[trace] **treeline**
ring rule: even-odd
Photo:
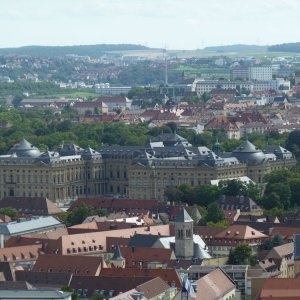
[[[0,54],[7,54],[26,55],[38,57],[51,57],[49,58],[65,56],[69,54],[73,54],[82,56],[101,57],[105,52],[116,51],[144,50],[151,49],[145,46],[133,44],[99,44],[97,45],[86,45],[64,46],[27,46],[16,48],[0,48]]]
[[[47,149],[51,150],[55,150],[62,142],[67,143],[74,143],[84,148],[89,146],[96,149],[103,145],[137,145],[144,146],[148,140],[147,134],[148,130],[144,124],[133,126],[129,126],[122,123],[93,123],[89,124],[76,122],[77,116],[76,112],[69,108],[65,108],[59,115],[50,110],[38,111],[25,111],[0,107],[0,122],[4,125],[0,130],[0,154],[6,154],[9,149],[17,142],[23,138],[25,138],[43,151]]]
[[[287,43],[275,45],[269,47],[268,50],[268,51],[273,52],[300,52],[300,42],[296,42],[298,43]]]
[[[264,179],[265,187],[263,191],[256,185],[252,183],[247,184],[235,179],[231,180],[220,181],[218,186],[206,184],[194,187],[184,184],[177,187],[170,187],[166,189],[165,196],[169,201],[182,202],[191,205],[195,205],[203,207],[208,210],[220,197],[223,194],[229,196],[244,196],[252,198],[261,208],[266,210],[272,214],[274,213],[279,215],[286,211],[293,210],[300,206],[300,167],[297,165],[290,170],[278,170],[266,175]]]
[[[194,146],[206,146],[211,149],[218,138],[221,145],[221,151],[230,152],[239,146],[244,140],[229,140],[224,131],[206,132],[199,134],[192,130],[184,129],[179,129],[175,123],[171,122],[164,126],[148,129],[146,124],[141,124],[128,126],[122,123],[79,123],[77,112],[69,107],[64,108],[59,115],[51,110],[31,111],[27,111],[19,109],[0,107],[0,122],[3,126],[0,129],[0,153],[5,154],[12,145],[24,137],[40,148],[53,150],[63,141],[66,143],[75,143],[82,147],[89,146],[96,149],[103,145],[126,145],[145,146],[151,137],[157,136],[161,133],[170,133],[175,132],[184,137]],[[268,144],[280,144],[284,146],[288,145],[288,149],[300,155],[300,138],[298,139],[299,132],[296,131],[289,134],[279,135],[278,133],[272,132],[265,134],[250,134],[247,138],[257,146],[262,149]]]
[[[44,96],[52,94],[61,93],[71,92],[73,90],[63,90],[56,84],[52,82],[42,82],[22,81],[17,81],[13,83],[9,83],[1,82],[0,85],[0,96],[8,96],[8,95],[26,97],[22,94],[28,92],[29,94],[33,94],[39,96]]]

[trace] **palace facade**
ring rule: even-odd
[[[0,197],[9,196],[39,196],[46,197],[54,201],[67,202],[79,196],[93,197],[110,196],[126,197],[134,199],[157,199],[163,201],[166,188],[179,185],[185,183],[191,186],[196,186],[216,180],[222,180],[247,176],[258,184],[262,184],[265,174],[277,169],[290,168],[297,162],[291,152],[279,146],[269,146],[262,151],[247,140],[231,153],[221,153],[219,143],[215,144],[213,150],[203,147],[194,147],[183,138],[176,134],[161,134],[146,147],[124,146],[118,146],[102,147],[97,151],[90,148],[83,149],[75,145],[63,145],[56,151],[47,151],[43,153],[29,142],[24,139],[18,143],[5,155],[0,156]]]

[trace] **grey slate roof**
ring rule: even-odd
[[[10,149],[8,153],[10,154],[14,154],[14,153],[19,157],[37,157],[41,155],[41,154],[38,148],[34,146],[29,142],[25,139],[22,139],[21,141],[16,144]]]
[[[181,223],[186,222],[193,222],[193,220],[184,208],[183,208],[176,217],[175,222]]]
[[[110,259],[113,260],[123,260],[124,258],[121,253],[121,251],[119,245],[117,244],[115,248],[114,254],[112,258]]]
[[[1,299],[52,299],[68,299],[71,294],[71,293],[57,291],[49,290],[1,290]]]
[[[135,234],[130,240],[128,244],[128,247],[151,247],[163,236],[144,234]]]
[[[232,153],[232,155],[236,157],[239,161],[251,164],[257,164],[262,163],[265,159],[265,155],[262,150],[261,150],[251,143],[250,141],[246,140],[243,144],[236,148]]]
[[[59,227],[63,226],[64,225],[55,218],[51,216],[36,218],[29,220],[25,220],[20,222],[0,223],[0,233],[6,235],[13,235],[24,234],[28,232],[34,232],[39,230],[40,229]]]

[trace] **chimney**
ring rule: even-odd
[[[133,246],[131,248],[133,254],[135,251],[135,247]]]

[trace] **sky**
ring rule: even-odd
[[[17,47],[27,45],[79,45],[132,43],[145,45],[151,47],[171,49],[199,49],[209,46],[239,44],[249,44],[268,45],[289,42],[300,42],[299,30],[300,24],[300,0],[0,0],[0,48],[9,47]]]

